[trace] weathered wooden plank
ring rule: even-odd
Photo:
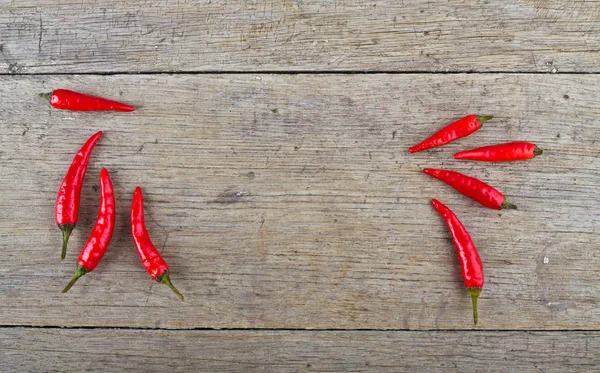
[[[178,331],[150,330],[108,330],[104,329],[82,330],[13,328],[0,330],[0,358],[4,371],[98,371],[109,372],[124,371],[163,372],[167,371],[220,372],[379,372],[383,371],[404,372],[424,371],[429,372],[590,372],[600,365],[600,332],[446,332],[370,331]]]
[[[457,212],[474,237],[486,267],[486,286],[480,303],[481,329],[596,329],[600,327],[599,239],[600,107],[599,75],[412,74],[408,75],[213,75],[1,77],[0,82],[0,209],[0,324],[172,327],[341,328],[472,328],[470,301],[461,282],[455,254],[444,224],[428,204],[431,197],[439,197]],[[60,236],[53,219],[54,196],[75,151],[90,134],[101,128],[106,132],[93,156],[83,194],[81,218],[65,261],[58,261]],[[98,269],[85,277],[66,295],[59,293],[74,271],[77,254],[91,227],[96,214],[98,174],[102,166],[111,170],[117,193],[118,223],[113,244]],[[139,264],[128,230],[128,211],[134,186],[144,187],[150,232],[172,268],[172,279],[187,298],[183,304],[165,287],[150,280]],[[485,209],[419,172],[422,167],[445,167],[467,173],[496,185],[521,209],[500,213]],[[74,113],[50,109],[36,94],[53,88],[65,87],[121,99],[140,108],[133,114]],[[547,152],[530,162],[492,165],[451,160],[454,152],[482,144],[530,139]],[[407,148],[450,121],[470,112],[498,115],[475,135],[435,151],[408,156]]]
[[[263,70],[322,71],[343,70],[396,71],[510,71],[559,72],[574,71],[599,72],[600,48],[600,2],[592,0],[522,0],[488,1],[440,0],[400,1],[396,0],[372,1],[359,0],[250,2],[246,1],[104,0],[91,1],[1,0],[0,8],[0,72],[9,73],[147,71],[254,71]]]

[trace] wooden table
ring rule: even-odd
[[[598,371],[600,362],[600,78],[600,2],[575,0],[429,1],[388,0],[286,1],[279,2],[140,0],[6,0],[0,1],[0,363],[2,371],[311,372],[315,371],[540,372]],[[78,252],[93,226],[98,204],[98,174],[103,166],[111,171],[117,195],[118,217],[113,241],[102,263],[65,295],[60,292],[73,273]],[[80,218],[65,261],[59,261],[61,235],[53,219],[55,193],[78,147],[98,129],[106,133],[92,156],[84,188]],[[473,327],[470,300],[461,280],[456,255],[445,225],[429,204],[432,197],[439,198],[455,211],[475,238],[487,273],[480,304],[480,325]],[[134,186],[144,187],[149,232],[171,267],[172,279],[186,297],[184,304],[144,272],[129,236],[128,215]],[[475,176],[498,187],[519,209],[515,211],[490,211],[419,172],[424,167],[448,168]],[[52,109],[37,94],[57,88],[68,88],[124,101],[137,107],[136,113],[76,113]],[[532,161],[509,164],[486,164],[453,160],[453,152],[482,145],[517,140],[533,141],[546,152]],[[475,134],[442,148],[409,156],[406,149],[451,121],[471,112],[496,116]]]

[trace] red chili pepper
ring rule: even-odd
[[[169,275],[169,267],[153,244],[146,229],[144,217],[143,197],[141,188],[138,186],[135,190],[130,215],[132,236],[138,253],[142,263],[147,272],[153,279],[170,287],[175,294],[183,301],[185,297],[172,285]]]
[[[95,145],[99,140],[102,135],[102,131],[99,131],[88,139],[75,156],[59,189],[55,209],[55,218],[56,222],[63,234],[63,243],[61,256],[61,260],[65,258],[69,238],[77,222],[80,202],[80,195],[89,159]]]
[[[447,224],[452,236],[460,262],[462,275],[464,283],[470,294],[472,300],[473,308],[474,323],[477,324],[478,320],[478,299],[484,283],[484,272],[480,257],[474,244],[469,234],[463,225],[457,217],[451,210],[436,199],[432,199],[432,203],[434,207],[441,215]]]
[[[430,137],[422,142],[410,148],[408,153],[413,153],[444,145],[456,140],[467,136],[480,129],[482,124],[494,117],[490,116],[483,116],[469,115],[452,123],[438,131]]]
[[[100,176],[100,203],[98,215],[95,225],[86,243],[80,253],[78,260],[78,266],[72,279],[62,292],[65,293],[73,286],[78,279],[87,273],[94,270],[104,255],[111,241],[115,225],[116,212],[115,205],[114,192],[108,171],[103,167]]]
[[[58,89],[50,93],[40,94],[40,96],[50,100],[51,106],[55,108],[73,111],[113,111],[130,112],[134,111],[134,107],[115,101],[95,96],[88,95],[65,89]]]
[[[543,154],[543,151],[534,144],[526,142],[509,142],[511,143],[506,143],[482,147],[470,150],[459,152],[454,155],[455,159],[480,161],[497,162],[515,161],[531,159],[536,156]]]
[[[464,195],[472,199],[486,207],[494,209],[517,209],[517,206],[506,201],[505,196],[497,190],[484,182],[472,177],[456,172],[446,170],[425,168],[422,172],[433,177],[449,185]]]

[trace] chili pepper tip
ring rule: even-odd
[[[477,116],[477,120],[479,123],[481,125],[489,120],[493,119],[493,116],[487,115],[480,115],[482,116]]]
[[[166,285],[170,287],[173,292],[182,300],[180,301],[184,301],[184,296],[175,288],[170,279],[168,271],[165,271],[161,276],[156,279],[161,283]]]
[[[89,271],[82,266],[80,264],[77,268],[73,277],[67,286],[63,289],[62,293],[66,293],[77,281],[80,278],[88,272]]]
[[[118,111],[127,112],[131,112],[135,111],[135,108],[129,105],[125,105],[125,104],[115,109]]]
[[[75,224],[66,224],[62,225],[58,225],[61,230],[63,234],[63,242],[61,256],[61,261],[62,259],[63,261],[66,256],[67,247],[68,241],[72,232],[75,227]]]
[[[478,299],[481,292],[482,288],[478,288],[472,287],[474,288],[468,288],[469,293],[471,297],[473,306],[473,310],[474,324],[477,325],[478,321]]]

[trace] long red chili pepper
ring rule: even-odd
[[[49,99],[52,107],[59,109],[74,111],[114,111],[129,112],[134,111],[134,107],[126,104],[100,97],[88,95],[73,91],[64,89],[58,89],[50,93],[39,94],[40,96]]]
[[[488,184],[475,178],[456,172],[446,170],[426,168],[422,172],[433,177],[449,185],[464,195],[472,199],[486,207],[494,209],[517,209],[517,206],[508,202],[503,194]]]
[[[474,244],[469,234],[463,225],[454,213],[447,207],[437,200],[433,198],[432,203],[434,207],[440,214],[447,224],[452,236],[460,262],[462,275],[464,283],[470,294],[472,300],[473,308],[474,323],[477,324],[478,320],[478,299],[484,283],[484,272],[480,257]]]
[[[59,189],[55,209],[55,218],[56,222],[63,234],[63,243],[61,256],[61,260],[65,258],[69,238],[77,222],[80,202],[80,195],[90,156],[96,144],[102,135],[102,131],[99,131],[88,139],[75,156]]]
[[[527,142],[509,142],[511,143],[506,143],[482,147],[470,150],[459,152],[454,155],[454,159],[469,160],[496,162],[500,162],[526,160],[530,159],[543,153],[543,151],[534,144]]]
[[[463,137],[465,137],[480,129],[482,124],[494,117],[490,116],[484,116],[468,115],[452,123],[438,131],[430,137],[409,149],[409,153],[413,153],[444,145]]]
[[[144,217],[143,197],[141,188],[138,186],[135,190],[130,214],[131,226],[131,231],[134,242],[142,263],[146,271],[153,279],[170,287],[177,296],[183,301],[185,297],[172,285],[169,275],[169,267],[153,244],[146,229]]]
[[[94,270],[104,255],[111,241],[114,229],[116,214],[114,192],[108,171],[103,167],[100,176],[100,203],[98,215],[95,225],[86,243],[80,253],[78,260],[78,266],[72,279],[62,292],[65,293],[73,286],[78,279],[87,273]]]

